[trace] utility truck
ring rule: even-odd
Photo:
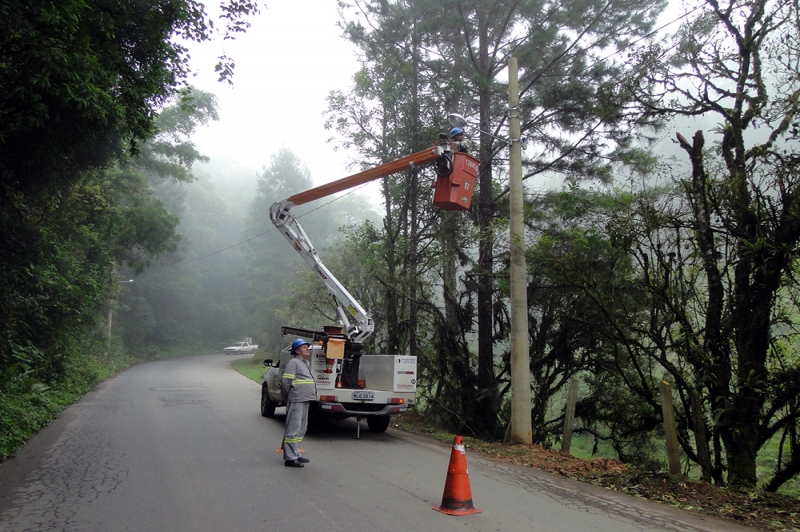
[[[270,209],[270,220],[325,285],[334,302],[339,320],[339,325],[316,330],[300,327],[282,327],[282,334],[307,339],[312,345],[309,358],[317,390],[317,399],[312,406],[312,410],[341,419],[355,416],[359,421],[365,418],[371,432],[384,432],[389,425],[390,415],[406,411],[409,405],[415,404],[417,377],[417,357],[363,353],[363,342],[375,331],[372,317],[324,265],[310,239],[295,216],[290,212],[292,208],[407,169],[432,163],[436,170],[434,205],[446,210],[465,210],[469,208],[479,166],[477,160],[465,153],[454,151],[447,135],[440,135],[439,141],[430,148],[363,172],[297,194],[273,204]],[[292,356],[288,347],[281,351],[279,361],[265,360],[264,365],[270,367],[262,379],[261,412],[264,417],[272,417],[277,407],[284,405],[280,390],[280,382],[284,368]]]

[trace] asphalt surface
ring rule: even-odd
[[[312,427],[301,445],[310,461],[303,470],[284,467],[278,449],[282,440],[283,408],[270,420],[259,414],[260,386],[232,370],[230,362],[240,357],[210,355],[141,364],[109,380],[67,410],[11,459],[0,465],[0,531],[17,532],[169,531],[222,532],[265,530],[306,531],[571,531],[735,531],[748,529],[526,468],[492,462],[467,453],[469,487],[480,514],[454,517],[431,510],[441,502],[452,448],[392,429],[383,434],[371,434],[362,422],[362,439],[356,440],[355,420],[319,422]]]

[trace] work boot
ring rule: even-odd
[[[283,462],[286,467],[302,468],[305,466],[297,460],[287,460]]]
[[[295,461],[302,463],[309,463],[310,461],[310,460],[304,457],[300,457]]]

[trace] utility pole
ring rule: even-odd
[[[527,271],[525,254],[523,188],[522,181],[521,148],[521,136],[517,58],[511,57],[509,61],[509,112],[510,152],[509,173],[510,229],[510,264],[511,374],[511,443],[532,445],[531,408],[531,394],[529,360],[527,285]]]

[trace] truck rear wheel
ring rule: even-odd
[[[262,385],[261,406],[261,416],[270,418],[273,417],[277,406],[271,399],[269,396],[268,389],[266,385]]]
[[[385,432],[388,428],[390,421],[390,415],[382,415],[380,416],[372,416],[366,417],[368,427],[371,432],[376,433],[381,433]]]

